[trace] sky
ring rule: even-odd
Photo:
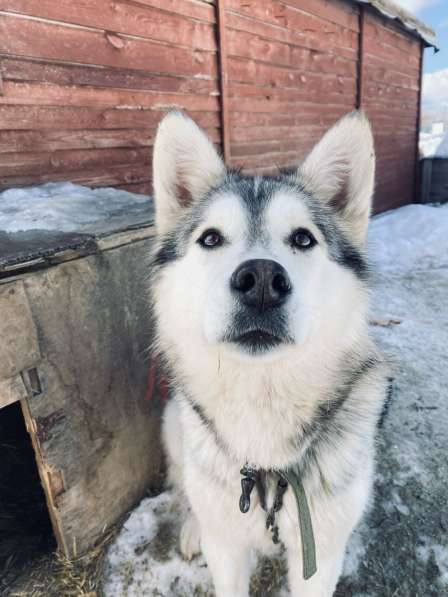
[[[440,49],[439,53],[434,53],[433,49],[429,48],[425,49],[424,64],[423,91],[423,109],[439,114],[441,119],[445,119],[448,114],[448,0],[394,0],[400,5],[435,30],[437,37],[437,44]]]

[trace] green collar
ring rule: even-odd
[[[303,578],[306,580],[313,576],[317,570],[316,557],[316,549],[314,536],[311,516],[306,495],[300,475],[297,470],[292,469],[288,469],[284,471],[279,471],[279,475],[290,485],[295,496],[298,510],[298,514],[302,548],[303,572]]]
[[[267,516],[266,528],[272,527],[274,544],[278,542],[278,528],[275,524],[275,514],[282,508],[283,495],[289,484],[295,496],[298,510],[298,517],[302,548],[303,578],[306,580],[313,576],[317,570],[316,559],[316,550],[311,515],[298,467],[275,471],[280,478],[277,487],[273,505]],[[264,481],[267,475],[266,471],[252,468],[246,465],[240,472],[244,476],[241,480],[242,492],[239,503],[241,512],[246,513],[250,508],[250,495],[255,485],[258,491],[262,508],[266,510]]]

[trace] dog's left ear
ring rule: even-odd
[[[354,241],[362,245],[365,241],[374,185],[375,161],[373,138],[369,123],[363,112],[352,112],[341,119],[327,132],[298,169],[299,181],[312,196],[333,208],[341,217],[348,232]]]
[[[156,212],[156,224],[158,233],[162,234],[170,230],[176,223],[177,219],[184,209],[203,196],[213,186],[219,183],[225,176],[226,170],[224,164],[207,135],[188,117],[180,111],[171,111],[159,124],[154,146],[153,159],[153,182]]]

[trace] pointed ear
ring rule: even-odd
[[[163,118],[159,125],[154,145],[153,160],[153,183],[156,213],[156,225],[159,233],[165,233],[173,227],[183,209],[205,194],[213,186],[220,182],[225,176],[225,166],[207,135],[188,117],[181,112],[173,111]]]
[[[356,243],[363,244],[365,240],[373,193],[375,168],[375,157],[372,133],[368,120],[362,112],[352,112],[341,119],[329,130],[311,152],[300,167],[297,174],[302,185],[313,197],[335,209],[342,218],[348,232]]]

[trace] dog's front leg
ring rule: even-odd
[[[250,550],[246,543],[242,544],[237,541],[230,541],[227,533],[218,533],[205,529],[201,531],[201,543],[203,555],[204,555],[211,573],[216,593],[216,597],[248,597],[249,593],[250,565]],[[222,525],[226,525],[225,520]]]
[[[306,580],[303,578],[301,560],[301,552],[297,549],[288,549],[289,586],[290,586],[291,597],[332,597],[334,593],[338,579],[341,573],[343,564],[345,548],[345,544],[341,546],[340,551],[331,558],[319,558],[318,568],[317,572],[310,578]]]
[[[235,483],[236,491],[232,493],[231,488],[233,484],[222,483],[211,475],[207,475],[203,467],[196,466],[193,459],[188,459],[185,471],[186,490],[194,513],[199,523],[201,542],[201,550],[206,560],[212,576],[217,597],[248,597],[251,558],[250,539],[246,520],[239,510],[238,503],[238,476]]]

